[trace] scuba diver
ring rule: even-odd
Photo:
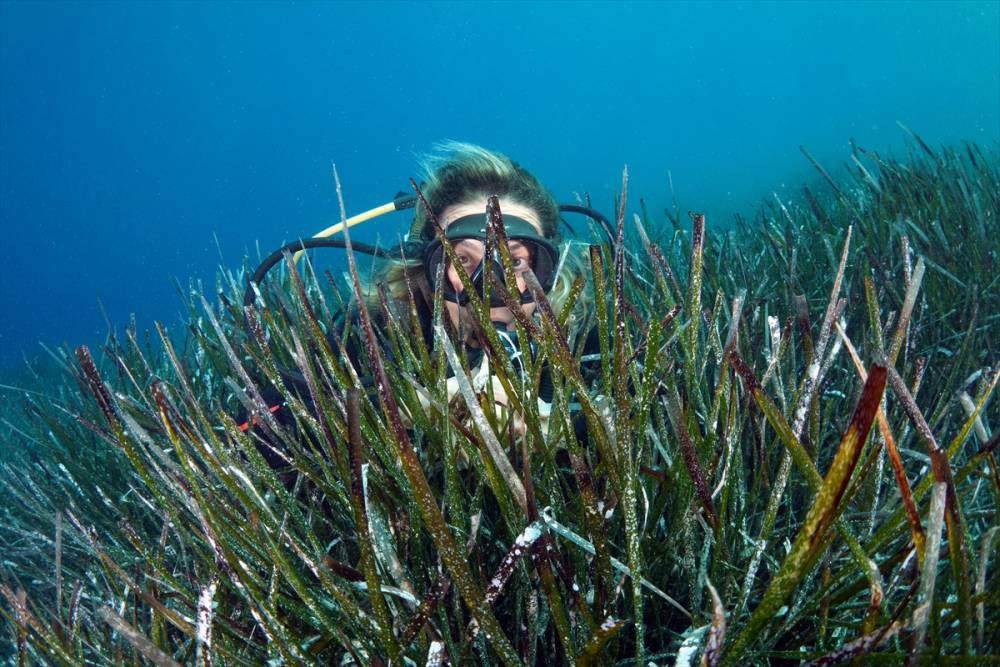
[[[443,323],[453,342],[462,343],[471,373],[481,379],[489,375],[481,319],[472,311],[468,287],[474,288],[479,301],[489,301],[489,320],[512,360],[532,349],[532,341],[517,341],[515,319],[536,317],[538,306],[526,281],[530,269],[553,311],[560,312],[570,295],[574,282],[588,273],[589,266],[581,249],[587,245],[565,241],[560,231],[561,212],[581,213],[593,219],[610,238],[610,223],[599,213],[584,206],[560,205],[531,173],[503,154],[470,144],[453,142],[440,145],[441,154],[425,161],[425,179],[416,196],[399,196],[392,202],[327,229],[313,238],[290,243],[268,257],[251,277],[244,300],[247,307],[255,301],[257,288],[271,268],[281,262],[286,253],[321,247],[346,247],[344,238],[328,238],[344,228],[392,211],[416,207],[409,234],[399,248],[391,251],[354,241],[352,248],[384,259],[372,283],[361,286],[370,312],[377,318],[384,311],[379,302],[381,290],[397,313],[415,312],[428,350],[433,346],[433,316],[435,292],[440,289],[444,302]],[[589,295],[586,289],[578,297],[567,320],[571,344],[585,331],[584,354],[598,350],[597,337],[589,323]],[[349,358],[360,376],[366,360],[363,346],[354,341],[332,346]],[[265,395],[277,420],[286,425],[292,421],[275,390]],[[510,265],[505,267],[490,216],[501,219]],[[552,402],[551,382],[544,371],[537,399],[544,404]],[[506,407],[506,394],[494,383],[494,395],[497,405]],[[459,390],[454,376],[448,381],[448,399]],[[523,433],[523,423],[514,414],[515,428]],[[399,317],[400,326],[408,326],[409,318]],[[341,312],[339,326],[351,315]],[[251,418],[244,428],[257,423]],[[376,329],[386,323],[375,321]]]

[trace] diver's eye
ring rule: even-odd
[[[458,260],[460,265],[466,274],[470,276],[472,275],[475,264],[477,263],[474,258],[466,254],[458,254]]]
[[[532,260],[532,254],[531,250],[523,245],[518,244],[518,247],[515,248],[511,255],[512,265],[516,272],[521,273],[530,267]]]
[[[533,255],[531,248],[520,241],[516,240],[509,245],[511,256],[512,267],[516,273],[521,274],[530,267]]]
[[[482,243],[475,240],[461,240],[455,246],[455,250],[457,258],[459,264],[467,273],[471,274],[475,266],[481,261],[483,253]]]

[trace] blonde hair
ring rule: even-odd
[[[470,143],[449,141],[437,144],[433,153],[423,157],[421,163],[424,173],[424,183],[420,188],[430,210],[419,203],[410,234],[411,239],[431,240],[434,236],[430,217],[439,217],[447,207],[479,196],[486,197],[493,195],[515,201],[532,209],[538,214],[544,236],[555,241],[559,240],[558,226],[559,210],[555,199],[532,174],[505,155]]]

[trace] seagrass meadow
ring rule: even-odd
[[[431,347],[413,333],[417,316],[385,300],[359,308],[359,259],[344,281],[290,260],[244,313],[245,271],[223,271],[213,291],[192,285],[186,330],[131,326],[100,349],[55,350],[46,369],[29,369],[19,388],[4,387],[3,457],[0,485],[0,606],[5,664],[195,664],[550,665],[983,664],[1000,662],[1000,601],[996,385],[1000,375],[1000,167],[995,146],[930,148],[914,135],[908,155],[894,159],[855,147],[842,168],[825,170],[793,200],[772,199],[725,229],[700,214],[650,210],[627,197],[627,177],[615,206],[616,239],[583,246],[593,273],[559,310],[539,299],[538,316],[518,319],[518,339],[539,342],[517,371],[490,326],[483,327],[490,366],[524,423],[525,433],[467,378],[467,359],[436,317]],[[591,382],[581,372],[583,318],[600,334],[599,369]],[[275,385],[294,414],[294,429],[276,422],[262,396],[265,385]],[[547,416],[535,399],[544,364],[556,390]],[[328,342],[332,337],[368,350],[356,368]],[[358,313],[336,328],[333,314],[347,307]],[[285,381],[289,370],[302,375],[305,392]],[[237,422],[255,413],[259,428],[243,431]],[[448,375],[458,377],[459,392],[448,402]],[[278,470],[264,456],[284,458]]]

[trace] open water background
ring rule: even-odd
[[[73,3],[0,1],[0,376],[12,374],[46,345],[100,343],[107,331],[98,300],[114,326],[122,326],[134,312],[142,328],[157,320],[176,326],[184,306],[171,280],[202,279],[210,290],[219,263],[231,267],[294,238],[309,236],[339,219],[330,165],[337,162],[349,215],[386,202],[417,173],[417,157],[442,138],[470,141],[506,152],[539,175],[562,202],[586,191],[607,214],[627,162],[632,203],[643,197],[654,212],[671,201],[670,180],[680,206],[706,212],[710,225],[729,224],[734,212],[752,213],[755,203],[773,192],[793,200],[815,174],[797,148],[801,143],[835,174],[849,155],[849,140],[883,153],[905,151],[900,120],[933,145],[971,140],[995,150],[1000,137],[1000,2],[536,3]],[[407,216],[397,214],[355,229],[355,239],[391,241],[408,226]]]

